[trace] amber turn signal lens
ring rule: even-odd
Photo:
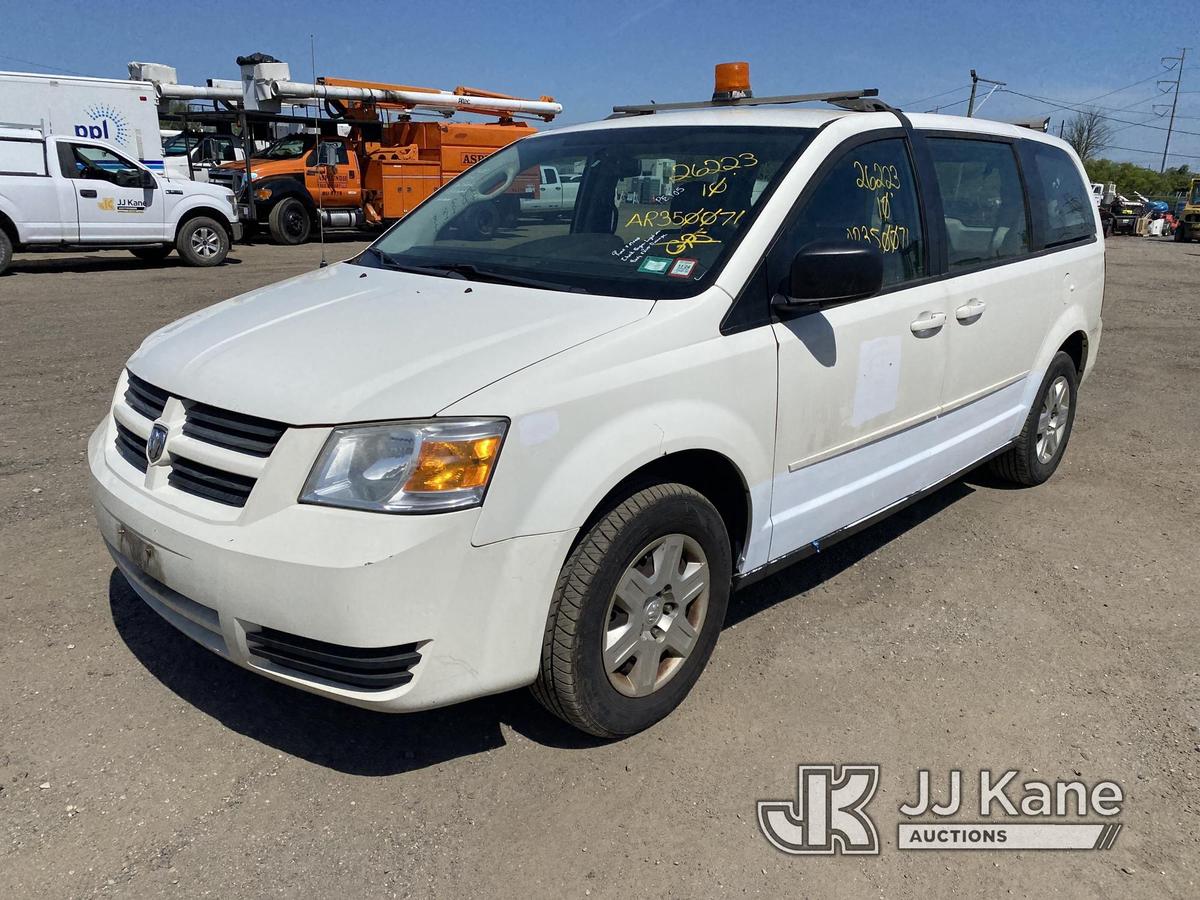
[[[482,438],[456,441],[438,440],[427,440],[422,442],[415,467],[404,488],[404,492],[434,492],[474,488],[486,485],[500,445],[500,437],[490,436]]]
[[[745,61],[736,61],[717,64],[715,68],[715,77],[714,98],[733,98],[745,96],[750,96],[749,64]]]

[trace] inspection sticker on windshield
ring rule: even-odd
[[[652,274],[665,274],[671,264],[671,260],[667,258],[657,257],[646,257],[639,266],[637,271]]]
[[[689,258],[677,258],[674,262],[667,274],[671,277],[682,278],[690,278],[698,265],[698,260]]]

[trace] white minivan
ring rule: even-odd
[[[1046,481],[1061,461],[1100,339],[1105,253],[1085,172],[1067,144],[1046,135],[976,118],[770,106],[736,102],[674,111],[653,108],[531,137],[498,151],[441,189],[356,258],[203,309],[150,335],[130,359],[88,450],[99,526],[118,567],[142,599],[177,628],[222,657],[287,685],[371,709],[409,712],[529,685],[544,706],[582,730],[610,738],[643,730],[678,706],[699,678],[721,631],[732,590],[813,554],[989,460],[1001,478],[1026,486]],[[475,205],[493,201],[546,169],[583,173],[570,220],[519,223],[469,240],[452,223]]]

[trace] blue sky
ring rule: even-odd
[[[1170,163],[1200,168],[1200,19],[1187,12],[1191,5],[1102,2],[890,2],[819,3],[766,0],[610,0],[604,3],[493,2],[413,3],[360,1],[350,4],[227,3],[220,0],[147,4],[0,0],[0,69],[125,77],[129,59],[174,64],[183,82],[202,83],[206,77],[236,77],[235,56],[262,50],[290,63],[296,80],[310,80],[309,34],[316,35],[317,74],[450,88],[462,84],[531,96],[550,93],[565,104],[564,123],[601,118],[614,103],[700,99],[711,93],[712,63],[736,59],[750,60],[754,91],[760,95],[878,86],[883,98],[917,112],[947,103],[946,112],[965,113],[969,70],[1007,82],[1009,90],[1070,105],[1093,100],[1119,129],[1106,156],[1158,166],[1167,119],[1154,116],[1153,104],[1170,101],[1156,86],[1157,77],[1175,78],[1158,60],[1194,45],[1184,79]],[[981,115],[1001,119],[1052,113],[1056,124],[1068,112],[1014,93],[996,93],[982,106]]]

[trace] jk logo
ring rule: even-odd
[[[879,841],[874,823],[864,810],[878,787],[880,767],[876,765],[842,765],[839,776],[835,765],[799,765],[798,770],[798,793],[796,801],[759,801],[757,807],[760,828],[770,843],[780,850],[790,854],[831,854],[879,855]]]

